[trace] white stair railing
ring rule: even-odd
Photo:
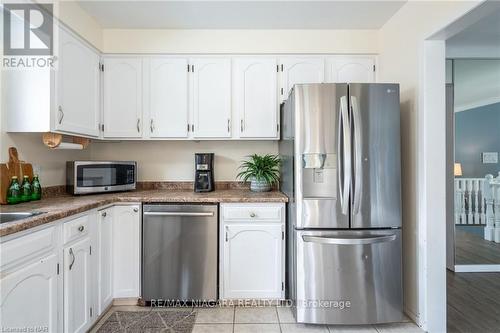
[[[484,231],[484,239],[498,243],[500,243],[500,172],[496,178],[489,174],[485,178],[485,191],[486,213],[486,225]]]
[[[484,178],[459,178],[455,179],[455,224],[460,225],[484,225],[484,239],[490,241],[500,243],[500,171],[498,175],[495,179],[491,173]]]
[[[483,193],[484,193],[486,178],[457,178],[455,181],[455,224],[472,225],[482,225],[486,224],[486,206]]]

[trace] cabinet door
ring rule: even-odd
[[[65,332],[86,332],[92,323],[93,317],[92,300],[91,259],[90,261],[91,251],[91,241],[89,235],[74,244],[64,249],[64,324]]]
[[[112,209],[108,209],[99,211],[98,224],[98,242],[99,246],[98,261],[98,290],[97,315],[101,315],[112,302],[113,298],[113,288],[112,281],[113,277],[112,272],[112,250],[113,242],[112,244],[113,232],[113,220]]]
[[[236,113],[239,117],[239,136],[242,138],[277,138],[278,131],[277,124],[278,107],[277,94],[278,90],[276,65],[278,61],[274,58],[235,58],[233,65],[233,87],[234,105]]]
[[[285,58],[281,59],[282,68],[281,66],[282,74],[282,83],[281,100],[286,100],[291,90],[295,84],[320,83],[324,83],[324,59],[317,57],[300,57],[298,58]]]
[[[275,223],[262,223],[248,222],[244,223],[224,224],[223,265],[223,286],[222,297],[229,299],[241,298],[260,299],[282,299],[283,279],[282,269],[283,257],[282,225]]]
[[[223,58],[200,58],[191,60],[193,75],[192,98],[193,120],[193,137],[198,138],[223,138],[231,136],[231,60]]]
[[[140,231],[141,211],[139,205],[125,205],[123,206],[115,206],[113,209],[113,237],[112,241],[113,245],[112,251],[113,255],[113,289],[114,298],[136,297],[140,297]]]
[[[160,58],[151,58],[148,65],[147,100],[149,104],[149,122],[146,126],[150,136],[156,138],[186,138],[188,134],[188,117],[189,113],[188,98],[188,61],[185,59],[164,57]]]
[[[139,58],[116,57],[118,58],[106,58],[104,61],[104,87],[103,91],[104,101],[103,120],[104,118],[104,137],[111,138],[137,138],[142,137],[142,60]]]
[[[338,56],[327,58],[326,62],[327,70],[327,82],[336,83],[371,83],[375,82],[375,70],[374,72],[375,61],[373,57],[367,56]]]
[[[57,106],[55,110],[55,130],[97,137],[99,133],[100,105],[99,96],[99,55],[87,46],[63,29],[60,29],[60,54],[57,71],[56,89],[57,93]]]
[[[1,326],[6,332],[10,328],[13,333],[15,328],[35,328],[40,327],[47,328],[47,332],[56,332],[60,331],[58,324],[58,294],[57,255],[53,253],[45,257],[19,269],[15,269],[10,273],[6,274],[2,271],[2,276],[0,280],[0,291],[1,297],[0,310],[2,321]]]

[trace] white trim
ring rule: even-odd
[[[487,264],[483,265],[455,265],[455,273],[472,272],[500,272],[500,264]]]
[[[423,42],[421,72],[421,87],[419,97],[419,108],[417,125],[418,183],[419,200],[418,204],[419,246],[419,309],[422,309],[421,324],[424,330],[431,332],[446,332],[446,326],[446,254],[446,242],[444,241],[446,233],[446,173],[446,140],[444,128],[446,128],[445,99],[446,76],[445,71],[445,40],[427,40]]]
[[[460,112],[480,107],[493,104],[498,103],[500,102],[500,96],[496,96],[498,97],[493,97],[473,102],[473,103],[466,104],[454,107],[454,112]]]

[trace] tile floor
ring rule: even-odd
[[[401,323],[391,324],[356,326],[312,325],[296,324],[290,308],[273,306],[265,307],[231,307],[200,308],[194,309],[197,313],[193,333],[304,333],[312,332],[325,333],[342,333],[347,332],[351,333],[355,332],[374,333],[424,333],[421,329],[409,320]],[[147,307],[129,306],[113,306],[89,332],[95,333],[106,320],[110,316],[116,311],[150,311],[151,309]],[[157,308],[153,311],[167,311],[172,310],[167,308]]]

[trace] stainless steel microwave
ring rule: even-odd
[[[84,194],[123,191],[136,189],[137,169],[137,163],[133,161],[68,161],[66,167],[66,182],[67,192],[71,194]]]

